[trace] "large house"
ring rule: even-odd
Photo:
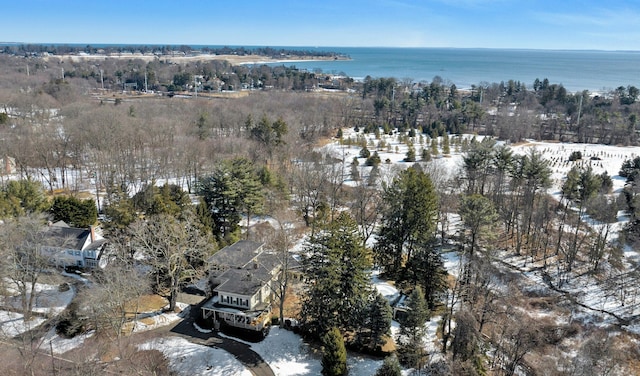
[[[56,266],[66,267],[93,268],[97,267],[107,242],[102,236],[97,233],[95,227],[83,228],[74,228],[61,221],[48,225],[46,246],[43,246],[42,251],[50,260]]]
[[[215,329],[225,325],[255,331],[265,331],[269,326],[271,319],[271,303],[275,284],[282,271],[282,265],[275,254],[265,251],[263,243],[246,240],[242,240],[220,250],[208,259],[209,269],[209,289],[212,297],[201,306],[203,318],[210,321]]]

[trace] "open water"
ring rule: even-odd
[[[497,83],[512,80],[523,82],[530,89],[537,77],[542,81],[545,77],[553,84],[562,84],[570,93],[585,90],[597,93],[604,93],[621,86],[634,86],[640,88],[640,51],[544,50],[511,49],[449,48],[401,48],[379,47],[300,47],[270,46],[277,49],[330,51],[348,55],[352,60],[292,62],[285,64],[309,70],[337,74],[343,74],[356,79],[364,79],[367,75],[374,78],[393,77],[399,80],[409,79],[414,82],[431,82],[437,75],[448,84],[455,84],[460,90],[484,83]],[[113,46],[128,46],[115,44],[93,44],[94,47]],[[224,47],[219,46],[192,45],[197,49],[204,47]],[[257,46],[243,46],[249,49]]]
[[[350,56],[352,60],[298,62],[286,64],[314,71],[320,70],[327,73],[344,74],[357,79],[363,79],[368,75],[374,78],[385,77],[393,77],[399,80],[409,79],[415,82],[423,81],[430,82],[437,76],[461,89],[484,83],[490,83],[513,80],[525,83],[531,89],[536,78],[542,80],[547,77],[552,84],[561,84],[570,92],[586,90],[593,92],[605,92],[620,86],[626,87],[630,85],[640,88],[640,51],[595,51],[549,50],[486,49],[430,48],[361,48],[323,47],[318,50],[339,52]],[[314,48],[300,48],[310,50]]]

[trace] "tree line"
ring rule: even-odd
[[[126,52],[131,53],[137,52],[144,53],[155,53],[163,55],[170,55],[176,52],[191,54],[198,53],[204,53],[218,55],[236,55],[240,56],[251,55],[274,57],[278,57],[290,55],[297,56],[320,57],[340,57],[345,58],[346,56],[337,52],[317,50],[276,48],[266,46],[264,47],[238,47],[220,46],[222,47],[208,46],[170,45],[92,45],[88,44],[83,46],[78,45],[60,44],[13,44],[5,43],[0,45],[0,52],[5,54],[30,56],[32,54],[39,54],[46,53],[56,55],[62,55],[82,53],[94,54],[103,53],[109,54],[114,53],[122,53]]]

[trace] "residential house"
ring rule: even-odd
[[[208,260],[209,268],[209,287],[212,297],[201,306],[203,317],[211,321],[215,329],[223,325],[255,331],[265,331],[271,323],[271,304],[275,283],[280,275],[282,266],[277,255],[264,249],[264,244],[247,240],[241,240],[218,251]]]
[[[47,233],[48,238],[42,252],[45,253],[56,266],[68,267],[71,266],[83,268],[93,268],[97,267],[107,242],[96,230],[93,226],[86,228],[74,228],[62,221],[48,225]]]

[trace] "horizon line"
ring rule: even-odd
[[[536,51],[546,51],[601,52],[640,52],[640,50],[622,49],[575,48],[544,48],[522,47],[485,47],[469,46],[465,47],[445,46],[387,46],[383,45],[361,46],[342,46],[320,45],[285,45],[221,44],[185,43],[115,43],[111,42],[107,43],[99,42],[88,43],[80,42],[20,42],[0,41],[0,46],[15,45],[37,45],[68,46],[72,45],[77,46],[93,46],[97,45],[120,46],[169,46],[174,47],[178,46],[201,47],[259,47],[266,48],[270,47],[301,48],[317,49],[322,48],[386,48],[409,49],[473,49],[496,50],[513,50]]]

